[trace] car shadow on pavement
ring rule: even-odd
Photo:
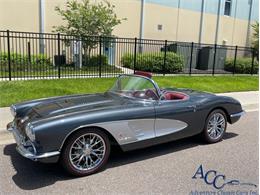
[[[24,158],[17,153],[15,148],[16,146],[15,144],[11,144],[4,147],[4,155],[10,156],[11,162],[13,167],[16,171],[16,174],[12,176],[14,183],[20,188],[26,190],[32,190],[52,185],[58,181],[70,180],[75,178],[68,175],[63,169],[60,164],[45,164],[32,161]],[[187,149],[199,146],[200,145],[204,145],[198,136],[188,138],[159,145],[133,151],[127,152],[123,152],[117,148],[113,148],[108,164],[105,169],[107,169],[144,160],[152,158]],[[227,132],[224,137],[224,140],[232,138],[238,136],[238,134],[234,133]]]
[[[111,154],[110,161],[108,165],[107,164],[107,168],[110,168],[125,165],[123,164],[128,164],[160,156],[165,155],[187,149],[197,147],[197,146],[208,145],[202,141],[199,135],[187,138],[183,139],[162,144],[142,149],[127,152],[123,152],[120,150]],[[232,138],[238,136],[238,134],[229,132],[226,132],[223,138],[223,140],[231,139]]]

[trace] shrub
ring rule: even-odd
[[[83,55],[82,58],[82,69],[85,69],[89,67],[98,68],[100,63],[100,60],[99,55],[90,56],[90,57]],[[102,66],[106,66],[109,65],[108,62],[108,57],[104,55],[101,55],[101,64]],[[65,67],[70,67],[75,68],[75,63],[73,62],[68,64],[63,64],[60,66]]]
[[[100,55],[96,55],[88,57],[89,56],[84,56],[83,54],[82,59],[82,65],[85,66],[99,66],[100,62]],[[104,65],[108,65],[108,57],[104,55],[101,55],[101,64]]]
[[[38,70],[45,69],[49,66],[52,65],[51,62],[50,58],[43,54],[33,55],[30,56],[30,59],[28,55],[24,55],[17,53],[11,53],[10,56],[11,67],[13,70],[11,71],[15,71],[34,70]],[[0,64],[3,68],[4,70],[8,71],[8,53],[4,52],[0,53]]]
[[[237,58],[236,63],[235,69],[235,73],[248,74],[252,73],[251,72],[252,60],[252,58],[248,58],[244,57],[246,58]],[[234,59],[230,58],[225,61],[225,67],[224,67],[226,71],[234,72]],[[259,65],[257,61],[255,60],[254,64],[253,73],[256,74],[258,73]]]
[[[135,69],[137,70],[161,73],[165,72],[166,73],[177,73],[183,71],[184,61],[183,57],[175,53],[171,52],[167,52],[165,64],[165,68],[164,65],[164,54],[165,53],[162,52],[158,53],[141,53],[136,55],[136,65]],[[123,66],[129,68],[134,69],[134,55],[132,54],[125,54],[121,59],[121,64],[122,62]]]

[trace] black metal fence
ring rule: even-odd
[[[47,33],[15,32],[17,31],[0,31],[0,80],[7,80],[42,79],[59,78],[103,77],[113,77],[123,73],[128,74],[132,74],[136,70],[149,71],[156,75],[190,74],[208,74],[212,75],[219,74],[258,74],[258,60],[255,52],[253,48],[233,46],[191,43],[183,42],[130,38],[104,37],[93,36],[85,37],[77,37],[59,34]]]

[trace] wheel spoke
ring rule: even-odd
[[[215,130],[213,128],[209,134],[212,135],[214,134]]]
[[[101,149],[94,149],[91,151],[98,152],[103,152],[105,150]]]
[[[208,129],[209,134],[213,129],[213,128],[212,126],[210,129]]]
[[[93,136],[92,140],[90,135],[90,145],[92,145],[93,144],[95,139],[97,138]]]
[[[75,159],[80,157],[82,155],[78,154],[72,154],[75,155],[72,159],[72,160],[76,160]]]
[[[101,142],[101,140],[97,141],[99,142],[96,142],[92,145],[91,146],[92,148]]]
[[[80,139],[82,138],[79,138],[78,140],[84,147],[85,143],[85,142]]]
[[[102,154],[98,154],[95,152],[90,153],[92,154],[98,158],[101,159],[103,155]]]
[[[90,165],[94,164],[94,162],[92,158],[91,157],[90,155],[89,157],[90,161]]]
[[[81,155],[80,158],[75,161],[76,165],[79,166],[81,162],[84,157],[84,155]]]
[[[78,146],[77,147],[73,146],[72,148],[76,150],[81,150],[83,148]]]
[[[84,167],[89,168],[89,166],[88,161],[89,157],[85,156],[85,160]]]
[[[216,114],[214,114],[214,124],[217,120],[216,119]]]

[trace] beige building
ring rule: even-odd
[[[189,42],[197,42],[213,44],[214,43],[230,45],[246,46],[250,46],[250,39],[252,33],[251,24],[258,20],[258,8],[259,0],[160,0],[108,0],[115,5],[115,10],[119,18],[128,18],[116,27],[113,34],[120,37],[131,37],[166,40]],[[0,30],[5,30],[33,32],[52,32],[53,26],[62,24],[64,22],[58,14],[54,10],[55,6],[65,7],[66,0],[0,0]],[[92,0],[94,4],[97,0]]]

